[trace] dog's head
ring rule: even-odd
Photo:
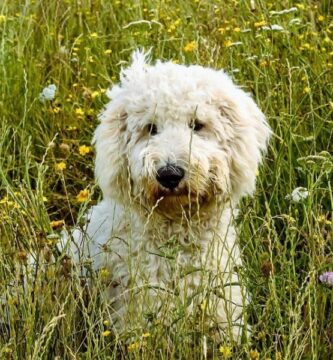
[[[134,199],[145,206],[151,207],[155,205],[164,211],[174,211],[176,207],[185,207],[191,204],[207,204],[218,199],[237,201],[243,195],[252,193],[255,187],[256,172],[271,132],[264,116],[250,96],[236,86],[224,72],[194,65],[190,66],[177,65],[171,62],[157,62],[154,66],[147,63],[147,56],[139,52],[134,52],[132,65],[121,72],[120,84],[113,87],[108,94],[111,100],[101,116],[101,122],[96,131],[94,140],[96,144],[96,176],[105,197],[115,198],[120,201]]]

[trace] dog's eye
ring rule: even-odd
[[[147,130],[147,131],[151,136],[152,134],[152,136],[157,134],[157,126],[155,124],[151,123],[146,126]]]
[[[196,119],[195,119],[191,121],[190,126],[193,130],[194,131],[198,132],[199,131],[204,127],[204,124],[203,124]]]

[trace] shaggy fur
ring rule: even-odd
[[[270,132],[264,116],[250,96],[236,86],[224,72],[194,65],[188,66],[158,61],[151,66],[145,54],[135,51],[131,66],[121,72],[120,84],[112,87],[108,94],[110,101],[102,115],[94,137],[96,148],[96,178],[103,192],[103,201],[91,209],[84,232],[76,232],[76,253],[80,258],[89,256],[93,259],[95,269],[105,269],[109,275],[108,293],[113,309],[112,318],[117,329],[121,332],[138,326],[145,327],[148,316],[171,317],[172,311],[182,306],[185,316],[204,311],[209,324],[221,330],[231,329],[228,335],[239,341],[243,308],[246,303],[246,293],[239,283],[237,274],[241,261],[233,224],[236,204],[242,196],[253,193],[258,165],[266,148]],[[158,170],[166,166],[179,167],[184,170],[184,176],[176,187],[169,189],[158,181]]]

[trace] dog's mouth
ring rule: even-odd
[[[205,201],[208,195],[204,194],[200,194],[193,189],[191,189],[186,186],[179,186],[173,189],[169,189],[159,186],[154,196],[156,200],[163,201],[170,203],[171,202],[178,203],[184,205],[190,203],[201,203]]]

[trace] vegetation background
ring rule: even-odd
[[[109,0],[0,0],[0,309],[0,359],[7,359],[177,359],[231,358],[236,359],[333,359],[333,288],[317,280],[322,272],[333,271],[332,191],[333,109],[333,3],[329,0],[316,1],[200,0]],[[60,232],[80,222],[86,209],[99,200],[101,193],[94,183],[93,172],[94,151],[90,144],[97,117],[107,100],[105,90],[117,81],[120,68],[129,61],[131,52],[139,47],[152,49],[153,57],[187,64],[194,63],[225,69],[244,89],[253,94],[275,132],[265,162],[261,169],[255,196],[242,201],[238,223],[246,277],[251,296],[251,304],[248,311],[253,334],[240,345],[213,342],[205,329],[195,329],[184,320],[175,332],[158,321],[146,331],[126,339],[119,339],[113,332],[107,317],[108,308],[98,295],[103,284],[103,273],[92,279],[93,287],[88,290],[77,274],[70,271],[70,261],[56,249]]]

